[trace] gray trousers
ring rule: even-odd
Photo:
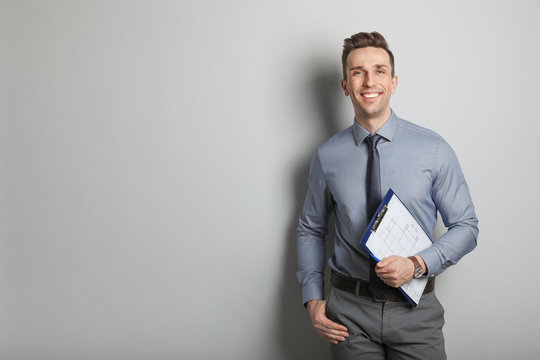
[[[404,359],[445,360],[446,356],[442,328],[444,324],[444,310],[433,292],[423,295],[418,305],[415,309],[407,302],[375,302],[371,297],[359,296],[332,287],[327,302],[327,317],[336,322],[348,327],[349,337],[344,341],[332,346],[333,360],[365,359],[370,360],[400,360]]]

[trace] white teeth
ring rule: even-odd
[[[373,98],[378,96],[380,94],[378,93],[367,93],[362,95],[365,97],[368,98]]]

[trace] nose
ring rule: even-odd
[[[373,81],[374,77],[372,73],[368,71],[369,72],[366,72],[364,79],[364,86],[366,87],[370,87],[375,84],[374,83]]]

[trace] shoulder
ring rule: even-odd
[[[348,143],[354,143],[353,124],[345,129],[335,134],[329,138],[318,147],[323,149],[331,149],[337,146],[337,147],[345,145]]]
[[[395,135],[395,141],[407,147],[412,151],[418,152],[419,151],[430,154],[437,157],[441,150],[446,151],[451,150],[451,148],[441,135],[430,129],[418,125],[398,117],[398,123]]]
[[[400,144],[400,148],[409,153],[418,156],[421,154],[427,158],[425,159],[430,159],[431,167],[435,169],[439,169],[448,165],[448,164],[457,162],[457,158],[455,153],[451,146],[447,143],[443,137],[433,130],[426,128],[400,118],[398,122],[395,139],[396,143]]]
[[[417,153],[421,152],[432,157],[433,165],[435,168],[439,168],[447,166],[452,163],[457,163],[457,158],[455,153],[451,146],[447,143],[443,137],[434,131],[424,127],[415,124],[403,119],[399,119],[399,125],[398,127],[399,135],[398,139],[408,146],[410,150]]]
[[[322,158],[331,158],[335,156],[343,153],[347,151],[347,149],[354,148],[356,145],[353,133],[352,126],[351,126],[337,133],[329,138],[324,142],[318,146],[317,150],[317,154]]]
[[[349,155],[353,153],[356,149],[356,144],[352,129],[353,125],[337,133],[318,146],[313,157],[311,165],[312,168],[319,168],[324,173],[325,173],[336,164],[347,160]]]
[[[406,136],[411,138],[415,138],[420,141],[424,141],[437,143],[444,140],[439,134],[432,130],[418,125],[404,119],[398,117],[398,122],[397,131],[399,132],[399,136]]]

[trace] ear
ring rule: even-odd
[[[347,89],[347,81],[345,79],[341,79],[341,88],[343,89],[345,96],[349,96],[349,93]]]
[[[391,94],[395,94],[396,89],[398,84],[398,77],[396,76],[395,75],[392,79],[392,85]]]

